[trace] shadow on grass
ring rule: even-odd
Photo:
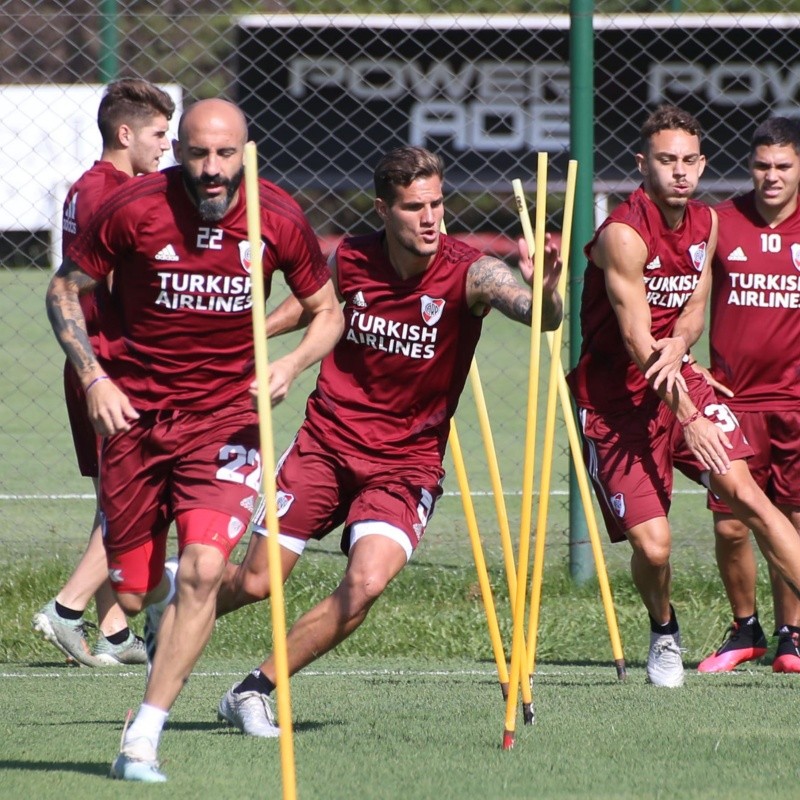
[[[29,660],[22,661],[2,661],[3,666],[37,669],[53,669],[87,676],[117,676],[125,673],[145,675],[145,665],[133,664],[121,664],[105,665],[98,667],[90,667],[67,661]]]
[[[623,684],[631,679],[630,669],[640,670],[644,668],[644,663],[637,661],[625,661],[625,667],[626,673],[624,677],[619,676],[616,665],[613,661],[580,659],[543,659],[536,662],[535,669],[531,677],[535,686],[537,681],[545,682],[549,685],[557,685],[606,686],[610,684]],[[554,674],[548,670],[579,669],[592,670],[590,675]],[[493,667],[496,663],[492,660],[485,659],[480,662]]]
[[[83,669],[88,674],[92,668],[85,668],[78,664],[73,662],[68,662],[64,660],[59,661],[35,660],[33,661],[5,662],[8,664],[16,663],[17,665],[32,668],[37,668],[60,669],[71,671],[77,671]]]
[[[224,726],[220,723],[209,724],[204,728],[202,723],[178,723],[174,725],[174,730],[215,730],[216,734],[225,735],[236,736],[248,739],[258,739],[258,737],[246,736],[237,729],[230,726]],[[342,726],[346,723],[342,721],[329,721],[325,722],[311,721],[305,721],[303,722],[295,722],[292,727],[294,733],[302,732],[300,733],[310,732],[327,728],[333,726]],[[173,727],[171,723],[169,727]]]
[[[0,771],[11,770],[34,772],[54,772],[75,773],[98,776],[104,779],[108,778],[109,768],[108,764],[86,762],[64,762],[21,760],[6,760],[0,759]]]

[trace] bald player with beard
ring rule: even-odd
[[[88,414],[103,441],[101,468],[101,503],[110,578],[120,605],[130,615],[153,603],[166,604],[144,699],[111,767],[112,778],[148,782],[166,782],[156,757],[160,736],[171,708],[212,633],[218,588],[230,554],[247,528],[261,481],[258,422],[250,392],[254,371],[249,250],[244,192],[241,186],[247,127],[241,109],[226,101],[216,99],[197,102],[182,115],[174,148],[178,166],[128,183],[109,196],[86,230],[72,246],[46,292],[48,315],[57,338],[79,376],[87,398]],[[265,282],[279,269],[311,321],[304,337],[293,351],[272,364],[269,390],[274,403],[284,398],[297,374],[323,357],[341,335],[342,315],[318,241],[298,205],[281,189],[263,180],[259,182]],[[104,281],[111,270],[121,332],[101,353],[94,352],[88,338],[78,296]],[[171,600],[164,568],[167,534],[173,520],[178,534],[179,562]]]

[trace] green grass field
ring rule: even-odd
[[[718,644],[730,614],[713,561],[711,527],[703,496],[680,480],[674,506],[674,600],[681,623],[688,677],[683,690],[658,690],[645,684],[643,667],[648,640],[646,615],[628,577],[628,547],[603,543],[629,675],[621,685],[613,668],[607,623],[595,581],[577,587],[568,577],[567,456],[562,422],[558,424],[534,690],[536,725],[524,728],[518,716],[516,749],[501,751],[504,711],[455,476],[449,461],[446,490],[418,553],[353,637],[291,682],[299,797],[304,798],[740,798],[792,796],[799,725],[794,710],[797,682],[758,664],[728,676],[700,676],[690,669]],[[250,740],[227,731],[216,723],[215,706],[224,690],[259,662],[271,645],[269,605],[259,604],[220,620],[206,653],[175,707],[160,750],[170,782],[166,790],[115,784],[104,777],[116,749],[125,712],[142,700],[144,670],[70,668],[30,631],[30,617],[66,580],[85,543],[92,512],[89,483],[77,477],[60,389],[61,356],[44,317],[43,296],[48,274],[0,270],[0,397],[0,446],[5,456],[0,472],[0,710],[0,798],[120,797],[169,791],[171,797],[261,798],[280,794],[278,743]],[[477,355],[505,486],[511,532],[518,537],[529,332],[491,314]],[[505,647],[511,634],[508,595],[484,456],[468,388],[457,416]],[[285,588],[289,623],[335,586],[344,566],[336,534],[308,551]],[[314,375],[306,375],[276,413],[276,442],[287,443],[298,423]],[[771,605],[763,568],[758,593],[765,627],[771,624]],[[273,355],[287,344],[275,342]]]
[[[642,683],[640,669],[621,685],[611,669],[591,663],[562,662],[542,665],[536,676],[534,694],[536,717],[534,726],[518,725],[515,749],[501,750],[504,707],[490,664],[457,660],[397,660],[330,657],[291,681],[298,797],[322,800],[358,798],[465,800],[512,798],[702,799],[795,797],[797,739],[800,731],[795,708],[796,688],[792,679],[754,671],[713,678],[692,675],[683,689],[658,691]],[[279,744],[274,740],[250,740],[216,723],[215,708],[220,695],[252,664],[240,659],[202,660],[174,710],[160,748],[169,782],[166,787],[123,786],[104,777],[118,742],[124,710],[139,703],[144,678],[142,672],[77,670],[52,664],[35,667],[5,666],[0,683],[2,745],[0,795],[4,798],[34,797],[43,800],[80,796],[98,798],[142,797],[255,799],[281,796]]]

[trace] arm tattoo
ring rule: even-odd
[[[46,307],[49,320],[58,341],[71,363],[79,374],[91,372],[98,363],[88,338],[85,320],[78,298],[80,293],[91,291],[98,283],[69,262],[65,262],[52,278],[46,294]]]
[[[530,325],[532,318],[532,297],[529,289],[520,285],[506,264],[495,258],[484,256],[473,263],[468,270],[467,283],[468,296],[475,302],[489,305],[515,321]]]

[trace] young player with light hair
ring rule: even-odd
[[[100,157],[70,188],[64,202],[62,228],[64,252],[88,225],[90,219],[111,191],[134,176],[158,171],[163,154],[171,148],[167,130],[176,106],[167,92],[144,80],[128,78],[109,84],[98,107],[97,122],[104,145]],[[79,665],[94,666],[145,663],[146,655],[143,640],[134,635],[108,581],[106,558],[100,525],[100,512],[97,504],[88,546],[67,582],[49,602],[34,615],[32,627]],[[67,362],[64,368],[64,388],[69,421],[81,475],[92,478],[96,497],[98,492],[98,452],[100,441],[87,414],[85,394],[74,368]],[[101,284],[94,293],[82,295],[81,304],[93,347],[99,349],[101,313],[114,316],[107,284]],[[99,636],[93,648],[87,639],[84,613],[93,596],[96,602]]]

